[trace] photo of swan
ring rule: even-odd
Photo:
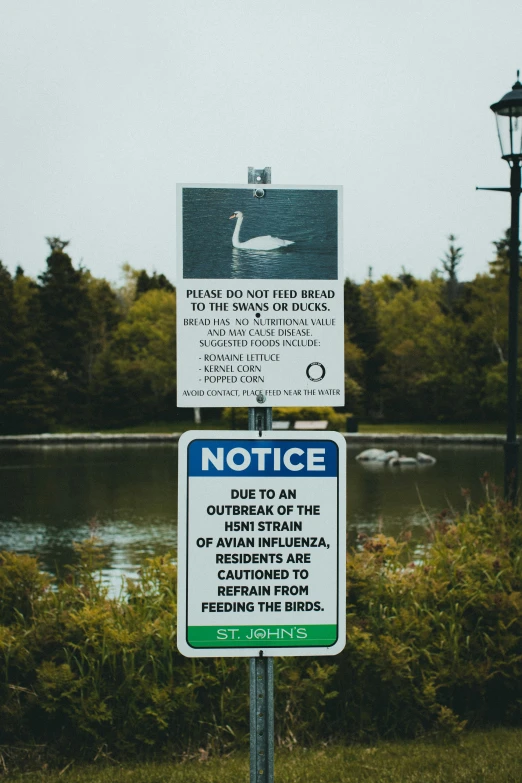
[[[183,185],[178,188],[178,196],[181,200],[182,248],[183,279],[300,279],[339,280],[338,236],[339,188],[305,188],[264,186],[264,197],[257,198],[251,185],[240,187]],[[233,231],[230,223],[233,219]]]
[[[232,244],[234,248],[239,248],[264,251],[279,249],[294,244],[291,240],[280,239],[271,235],[255,237],[244,242],[239,241],[239,233],[244,217],[242,211],[235,211],[228,219],[237,219],[232,239]]]

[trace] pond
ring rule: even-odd
[[[0,548],[37,555],[45,569],[56,573],[74,560],[73,542],[87,538],[93,532],[107,545],[108,565],[104,574],[113,592],[118,592],[123,577],[135,575],[143,558],[176,550],[177,506],[177,445],[170,443],[140,444],[112,444],[0,446]],[[486,470],[497,484],[502,485],[503,467],[502,446],[440,445],[420,448],[436,458],[436,465],[395,468],[358,462],[354,458],[364,446],[349,443],[347,447],[347,500],[349,541],[354,543],[360,533],[372,534],[379,531],[396,537],[406,530],[411,530],[413,540],[422,547],[426,539],[425,530],[431,519],[444,508],[463,509],[465,505],[462,489],[470,489],[472,501],[479,503],[484,496],[480,478]],[[409,448],[401,445],[401,453],[414,456],[418,448],[413,443]]]

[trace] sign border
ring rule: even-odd
[[[180,652],[187,657],[235,657],[336,655],[344,649],[346,641],[346,440],[339,432],[281,432],[268,430],[261,433],[250,431],[209,431],[199,430],[184,432],[178,442],[178,602],[177,645]],[[337,447],[338,461],[337,490],[337,601],[336,609],[337,623],[337,639],[331,646],[305,646],[291,647],[272,645],[197,648],[188,643],[188,603],[189,599],[188,578],[189,525],[188,452],[191,443],[200,440],[239,440],[260,441],[260,437],[265,440],[296,441],[314,440],[319,441],[333,441]],[[267,621],[266,625],[275,624]],[[283,621],[277,625],[284,625]]]

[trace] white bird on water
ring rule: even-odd
[[[295,243],[292,241],[270,236],[270,235],[255,237],[244,242],[239,241],[239,233],[241,225],[243,221],[243,213],[240,211],[235,211],[228,219],[237,219],[232,239],[232,243],[233,247],[238,248],[256,250],[272,250],[288,246]]]

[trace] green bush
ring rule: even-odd
[[[522,710],[522,513],[494,499],[456,520],[444,514],[429,528],[430,542],[421,561],[411,562],[407,545],[381,535],[367,539],[347,557],[347,647],[337,658],[276,658],[276,739],[280,745],[308,744],[333,738],[344,740],[367,737],[414,736],[424,733],[455,734],[466,725],[509,724],[520,722]],[[49,578],[41,574],[34,559],[2,552],[0,563],[0,746],[43,745],[57,755],[71,750],[91,758],[102,750],[117,757],[165,752],[183,754],[202,747],[213,753],[246,746],[248,739],[248,659],[185,659],[176,650],[176,570],[168,556],[146,561],[136,582],[129,582],[119,599],[110,599],[99,578],[100,546],[92,539],[78,548],[79,561],[68,579],[49,588]]]
[[[167,751],[180,754],[202,747],[215,752],[248,744],[248,659],[186,659],[176,649],[176,569],[168,556],[145,561],[138,582],[129,581],[125,593],[118,599],[109,599],[99,577],[100,547],[94,538],[78,547],[79,562],[69,579],[47,590],[49,578],[39,573],[35,559],[2,553],[3,560],[11,565],[1,573],[6,586],[0,607],[4,624],[0,626],[0,746],[24,743],[47,744],[55,753],[66,754],[70,748],[90,758],[101,749],[121,757]],[[336,667],[314,663],[280,666],[278,693],[284,716],[280,740],[305,741],[315,736],[315,717],[321,714],[325,697],[325,685]],[[310,721],[303,722],[297,706],[301,698],[310,710]],[[40,593],[35,596],[35,573],[39,578]]]
[[[428,531],[433,540],[421,563],[404,562],[404,546],[380,535],[366,541],[362,552],[348,555],[347,643],[335,683],[342,696],[338,709],[340,730],[348,733],[413,736],[427,730],[457,729],[466,721],[474,725],[517,722],[522,716],[522,516],[520,510],[509,507],[499,500],[491,502],[455,521],[443,514]]]

